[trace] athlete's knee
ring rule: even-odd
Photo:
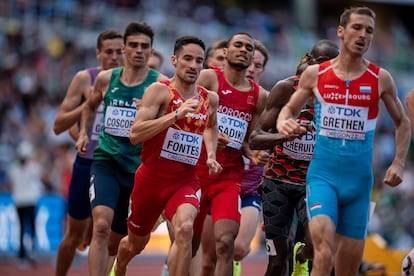
[[[265,275],[285,275],[285,273],[288,268],[289,259],[287,254],[278,254],[273,256],[269,256],[267,270]]]
[[[128,252],[128,255],[135,256],[133,255],[137,255],[141,253],[145,247],[146,243],[139,243],[131,242],[129,238],[129,236],[124,236],[119,243],[119,245],[118,249],[123,251],[124,252]]]
[[[192,239],[193,233],[193,223],[190,221],[187,221],[183,222],[175,228],[174,233],[175,231],[175,240],[181,240],[188,241]]]
[[[237,238],[236,241],[234,244],[234,260],[236,261],[240,261],[247,256],[250,252],[250,244],[246,244],[242,242],[237,241]]]
[[[228,255],[229,253],[233,253],[234,247],[234,242],[235,238],[233,234],[231,233],[220,235],[222,236],[217,239],[216,240],[216,251],[217,255]]]
[[[84,242],[84,238],[80,235],[70,235],[70,234],[65,236],[65,240],[69,243],[72,248],[75,248],[82,244]]]
[[[103,219],[98,219],[98,220],[94,222],[93,231],[93,237],[102,238],[109,238],[110,232],[110,224],[107,220]]]

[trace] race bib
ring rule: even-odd
[[[123,137],[129,137],[129,133],[136,115],[137,110],[134,108],[122,107],[112,106],[108,106],[106,110],[105,117],[104,131],[109,134],[114,136]]]
[[[315,143],[315,138],[316,136],[314,132],[307,132],[299,138],[295,139],[291,141],[287,141],[283,143],[283,153],[294,159],[299,160],[309,161],[312,159]]]
[[[320,129],[319,135],[335,138],[350,140],[364,140],[367,129],[368,117],[368,108],[366,107],[351,106],[338,104],[327,104],[322,106],[321,112]]]
[[[248,122],[242,119],[231,116],[226,115],[222,113],[217,113],[218,127],[220,132],[225,134],[229,137],[230,141],[226,146],[234,148],[240,150],[246,135],[248,126]]]
[[[197,134],[176,129],[172,128],[168,128],[166,136],[161,150],[160,156],[167,159],[191,165],[196,165],[201,152],[203,138],[202,135]]]
[[[103,123],[104,118],[103,113],[103,108],[104,104],[102,103],[101,103],[98,108],[96,112],[95,118],[92,130],[91,136],[91,140],[96,141],[98,141],[99,136],[101,132],[104,127],[104,121]]]

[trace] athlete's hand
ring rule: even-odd
[[[139,99],[134,97],[133,99],[133,103],[134,102],[136,106],[136,110],[138,110],[141,104],[142,100]]]
[[[403,172],[403,168],[401,166],[392,164],[391,165],[387,170],[384,177],[384,183],[392,187],[399,185],[402,181],[403,180],[402,176]]]
[[[289,119],[285,120],[277,121],[277,128],[278,132],[288,137],[288,139],[297,137],[306,133],[308,129],[306,128],[308,127],[303,126],[296,121],[292,119]]]
[[[267,151],[259,150],[258,150],[253,152],[252,161],[257,165],[262,166],[266,165],[270,157],[269,153]]]
[[[79,136],[75,144],[75,148],[78,153],[81,154],[85,154],[87,150],[87,146],[89,142],[89,140],[87,134],[83,134],[79,133]]]
[[[222,169],[221,165],[214,159],[208,158],[206,162],[206,163],[209,168],[209,175],[216,175],[220,173],[221,173]]]
[[[219,132],[218,139],[217,150],[223,150],[227,145],[230,141],[229,137],[226,134]]]
[[[184,118],[187,114],[188,113],[194,113],[196,110],[199,104],[199,101],[197,97],[195,96],[191,98],[186,100],[178,109],[177,117],[180,119]]]

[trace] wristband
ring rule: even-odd
[[[178,107],[175,111],[175,121],[179,120],[178,119]]]

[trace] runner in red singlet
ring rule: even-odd
[[[200,215],[196,218],[195,229],[195,243],[200,238],[203,222],[208,210],[210,209],[213,222],[217,261],[208,262],[203,258],[203,268],[202,275],[212,275],[215,270],[215,275],[233,275],[233,265],[234,241],[238,232],[240,220],[240,184],[244,165],[242,157],[243,153],[250,157],[251,152],[248,146],[247,139],[265,106],[267,92],[253,81],[245,79],[246,71],[252,60],[254,51],[254,40],[248,33],[237,33],[230,38],[224,51],[226,59],[226,63],[223,71],[216,69],[206,69],[201,72],[198,83],[210,90],[216,91],[219,96],[218,119],[219,131],[229,137],[229,142],[223,150],[217,151],[217,159],[224,169],[219,176],[210,176],[203,161],[199,164],[198,173],[202,190]],[[203,151],[200,160],[206,160],[205,149]]]
[[[195,83],[202,68],[204,59],[204,43],[196,37],[186,36],[176,40],[174,54],[171,59],[175,70],[173,78],[150,85],[143,97],[141,104],[130,132],[130,139],[133,144],[142,143],[141,166],[136,170],[134,187],[131,197],[130,212],[128,219],[128,236],[122,239],[120,244],[115,267],[115,275],[125,275],[128,262],[137,254],[142,252],[150,238],[151,230],[164,209],[166,219],[172,224],[175,238],[168,254],[168,265],[169,275],[188,275],[192,254],[193,223],[199,209],[199,193],[200,185],[197,178],[196,169],[203,144],[206,148],[207,158],[203,160],[208,175],[214,175],[220,173],[222,169],[220,165],[216,160],[216,152],[218,132],[217,127],[217,112],[218,96]]]

